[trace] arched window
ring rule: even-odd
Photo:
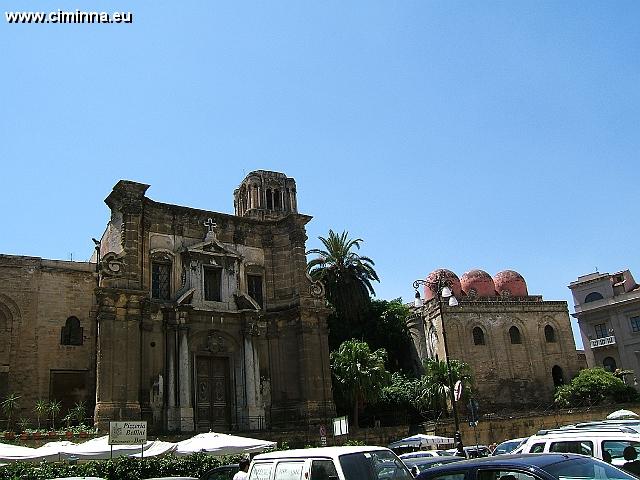
[[[515,326],[513,326],[509,329],[509,333],[511,344],[522,344],[520,330]]]
[[[66,321],[65,326],[62,327],[61,332],[61,345],[79,346],[83,344],[83,329],[80,325],[80,322],[78,318],[74,316],[70,316]]]
[[[587,303],[603,299],[603,297],[600,293],[596,292],[590,292],[585,298],[584,303]]]
[[[273,210],[273,201],[272,190],[270,189],[266,189],[266,208],[269,210]]]
[[[473,337],[474,345],[485,345],[485,341],[484,334],[483,330],[479,327],[475,327],[472,332],[473,332]]]
[[[556,341],[556,337],[554,328],[550,325],[546,325],[544,329],[545,336],[546,342],[551,343],[557,342]]]
[[[564,378],[563,371],[561,367],[557,365],[555,365],[552,369],[552,375],[555,388],[556,387],[564,385]]]
[[[617,369],[617,365],[615,359],[611,357],[605,357],[603,361],[603,365],[604,369],[612,373]]]
[[[151,267],[151,274],[152,298],[162,300],[170,300],[171,294],[171,272],[172,268],[171,259],[168,255],[156,254],[153,257]]]

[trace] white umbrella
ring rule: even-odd
[[[144,451],[144,457],[157,455],[171,451],[176,447],[174,443],[155,441],[148,441],[143,445],[108,445],[109,435],[93,439],[81,444],[75,445],[62,449],[62,453],[65,457],[74,456],[80,460],[107,459],[113,456],[114,458],[122,456],[138,456],[141,452],[141,447]]]
[[[612,413],[605,418],[613,420],[628,419],[640,419],[640,416],[632,411],[623,409],[612,412]]]
[[[188,455],[194,453],[201,452],[213,455],[226,455],[261,452],[276,447],[276,442],[211,432],[196,435],[189,439],[179,442],[174,453],[177,455]]]
[[[435,445],[446,445],[454,443],[454,439],[449,437],[445,437],[433,435],[418,434],[399,440],[388,445],[389,448],[416,447]]]

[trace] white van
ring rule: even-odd
[[[573,428],[549,430],[542,430],[532,436],[512,453],[545,453],[550,452],[582,454],[608,460],[603,457],[611,455],[611,463],[618,465],[624,464],[623,450],[628,446],[634,446],[640,458],[640,434],[630,428],[610,426],[612,427],[582,428]]]
[[[384,447],[366,446],[348,446],[344,447],[328,447],[280,451],[262,454],[255,456],[252,461],[248,473],[248,480],[413,480],[412,475],[402,461],[390,450]]]

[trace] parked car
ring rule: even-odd
[[[551,452],[580,454],[603,459],[604,452],[610,454],[613,465],[621,465],[625,463],[623,451],[626,446],[633,446],[640,454],[640,434],[629,428],[612,426],[612,427],[583,428],[542,430],[532,436],[513,453],[544,453]]]
[[[418,475],[417,480],[567,480],[571,479],[590,480],[637,480],[637,478],[603,461],[590,457],[574,454],[554,454],[545,454],[502,455],[457,462],[426,470]]]
[[[465,454],[466,458],[476,458],[490,456],[491,452],[489,448],[483,445],[472,446],[464,447]],[[451,455],[457,455],[457,449],[453,448],[445,451]]]
[[[217,467],[216,467],[204,473],[200,478],[200,480],[232,480],[234,476],[239,470],[239,464],[229,464]]]
[[[257,455],[252,460],[248,474],[248,480],[399,480],[412,480],[413,476],[405,465],[391,450],[382,447],[368,446],[351,446],[347,447],[327,447],[271,452]]]
[[[499,455],[512,453],[514,451],[524,443],[529,437],[525,437],[523,438],[518,438],[505,441],[497,445],[491,455]]]
[[[430,457],[447,456],[451,456],[452,454],[445,450],[422,450],[413,452],[405,453],[398,456],[402,459],[409,458],[419,458]]]
[[[463,457],[455,456],[432,456],[430,457],[404,458],[400,458],[410,470],[413,475],[416,476],[421,472],[430,468],[437,467],[446,464],[465,460]]]

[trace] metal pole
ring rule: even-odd
[[[442,331],[449,384],[449,390],[451,403],[454,416],[455,431],[454,440],[459,456],[465,456],[464,447],[461,436],[454,392],[454,386],[452,372],[450,362],[446,332],[446,328],[443,314],[442,299],[442,289],[446,286],[448,287],[447,282],[443,275],[438,278],[437,292],[435,292],[439,307],[442,326]]]

